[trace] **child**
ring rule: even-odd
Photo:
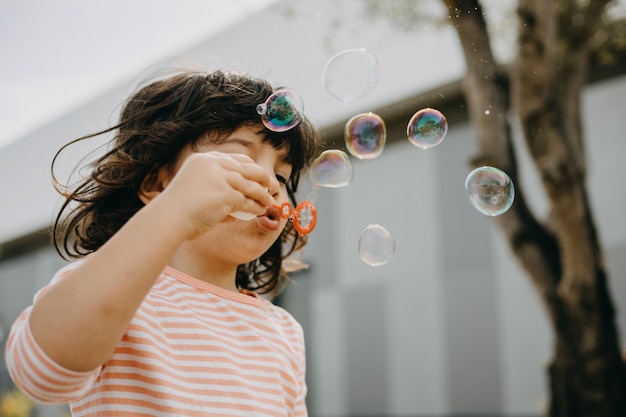
[[[15,322],[7,342],[6,355],[9,372],[19,388],[40,402],[70,403],[73,416],[306,416],[305,356],[302,329],[292,316],[266,299],[280,293],[286,273],[282,261],[306,242],[276,208],[288,202],[294,207],[299,175],[309,165],[317,150],[317,135],[307,118],[291,130],[279,133],[266,129],[255,109],[275,91],[267,82],[240,74],[221,71],[209,73],[183,72],[148,84],[127,100],[116,126],[78,140],[110,132],[115,134],[105,154],[90,165],[90,175],[64,194],[66,199],[52,229],[56,247],[61,255],[77,259],[59,271]],[[240,211],[258,216],[249,221],[238,220],[229,214]]]

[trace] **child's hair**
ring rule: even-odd
[[[79,258],[97,250],[123,226],[144,204],[138,196],[143,180],[163,168],[171,168],[182,149],[188,145],[195,147],[199,139],[221,140],[241,126],[258,127],[266,142],[278,149],[285,149],[293,172],[286,185],[292,205],[296,207],[295,195],[302,171],[309,166],[317,151],[317,132],[306,118],[297,126],[285,132],[278,133],[265,128],[257,111],[257,105],[264,102],[275,90],[267,81],[244,74],[219,70],[214,72],[184,71],[153,82],[140,89],[126,101],[117,124],[107,129],[73,140],[62,147],[56,154],[52,162],[52,175],[57,189],[65,199],[56,217],[52,231],[52,240],[57,251],[64,259]],[[298,235],[290,221],[286,226],[279,239],[257,260],[238,266],[236,281],[239,288],[275,296],[282,290],[286,275],[283,265],[283,260],[306,243],[306,238]],[[106,153],[89,164],[90,174],[68,190],[54,176],[54,166],[61,152],[71,144],[109,132],[114,134]]]

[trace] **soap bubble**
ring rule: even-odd
[[[308,190],[308,191],[304,197],[304,199],[313,203],[317,203],[319,195],[319,187],[314,185]]]
[[[230,216],[243,221],[248,221],[253,219],[257,217],[257,215],[252,213],[241,211],[238,211],[231,213]]]
[[[380,155],[384,147],[386,140],[386,127],[382,118],[376,114],[370,112],[356,115],[347,122],[344,129],[344,134],[346,146],[349,152],[354,156],[360,159],[373,159]]]
[[[315,186],[320,187],[337,188],[349,185],[353,178],[353,169],[348,156],[342,150],[326,150],[313,162],[309,171],[311,183]]]
[[[504,172],[496,168],[488,166],[484,166],[475,169],[468,175],[465,181],[465,187],[469,200],[476,209],[483,214],[490,216],[497,216],[506,212],[511,206],[514,200],[515,191],[513,183],[509,176]]]
[[[444,115],[436,109],[428,108],[424,108],[415,113],[410,120],[407,126],[407,136],[410,142],[420,148],[425,149],[433,147],[442,142],[446,135],[448,127],[446,119]]]
[[[350,102],[355,101],[361,98],[371,91],[378,84],[380,75],[380,66],[377,58],[365,49],[348,49],[334,55],[327,63],[323,71],[323,83],[326,90],[329,94],[338,99],[345,102]]]
[[[385,264],[391,259],[395,252],[395,240],[387,229],[380,225],[370,225],[363,230],[360,236],[358,244],[359,254],[363,262],[371,266],[379,266]]]
[[[257,113],[261,116],[263,124],[269,129],[276,132],[281,132],[286,131],[298,125],[303,120],[304,108],[304,104],[302,99],[294,90],[283,89],[275,92],[264,102],[257,106]]]

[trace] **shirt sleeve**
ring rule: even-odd
[[[41,348],[33,336],[29,321],[32,305],[23,311],[13,324],[10,331],[5,351],[5,359],[10,376],[19,389],[36,401],[46,403],[69,403],[79,398],[89,389],[99,376],[100,368],[87,372],[77,372],[63,368],[51,359]],[[39,291],[35,297],[34,303],[43,292],[73,269],[73,265],[59,271],[48,286]]]

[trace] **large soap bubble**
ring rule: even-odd
[[[335,149],[323,151],[317,159],[313,162],[309,171],[310,180],[313,185],[319,187],[337,188],[349,185],[353,178],[354,173],[349,158],[346,153],[340,150]]]
[[[349,49],[338,53],[331,57],[325,66],[323,73],[323,84],[327,92],[334,97],[344,102],[352,102],[361,98],[370,92],[378,84],[380,76],[380,66],[378,60],[375,56],[365,49]]]
[[[304,104],[302,99],[294,90],[283,89],[275,92],[264,102],[257,106],[257,113],[261,116],[263,124],[269,129],[276,132],[281,132],[286,131],[298,125],[303,120],[304,108]]]
[[[447,134],[448,126],[445,116],[438,110],[430,108],[424,108],[414,114],[408,123],[407,128],[407,137],[411,143],[420,148],[425,149],[433,147],[441,143]]]
[[[390,232],[383,226],[377,224],[375,225],[370,225],[363,230],[360,236],[358,244],[358,250],[362,261],[371,266],[379,266],[388,262],[393,256],[395,252],[395,241]]]
[[[347,150],[354,156],[360,159],[373,159],[380,155],[384,147],[386,140],[386,126],[382,118],[376,114],[369,112],[359,114],[351,118],[346,124],[344,130],[344,136]]]
[[[513,183],[509,176],[502,170],[488,166],[484,166],[475,169],[468,175],[465,181],[465,189],[470,202],[481,213],[490,216],[497,216],[506,212],[511,206],[514,200],[515,191]]]

